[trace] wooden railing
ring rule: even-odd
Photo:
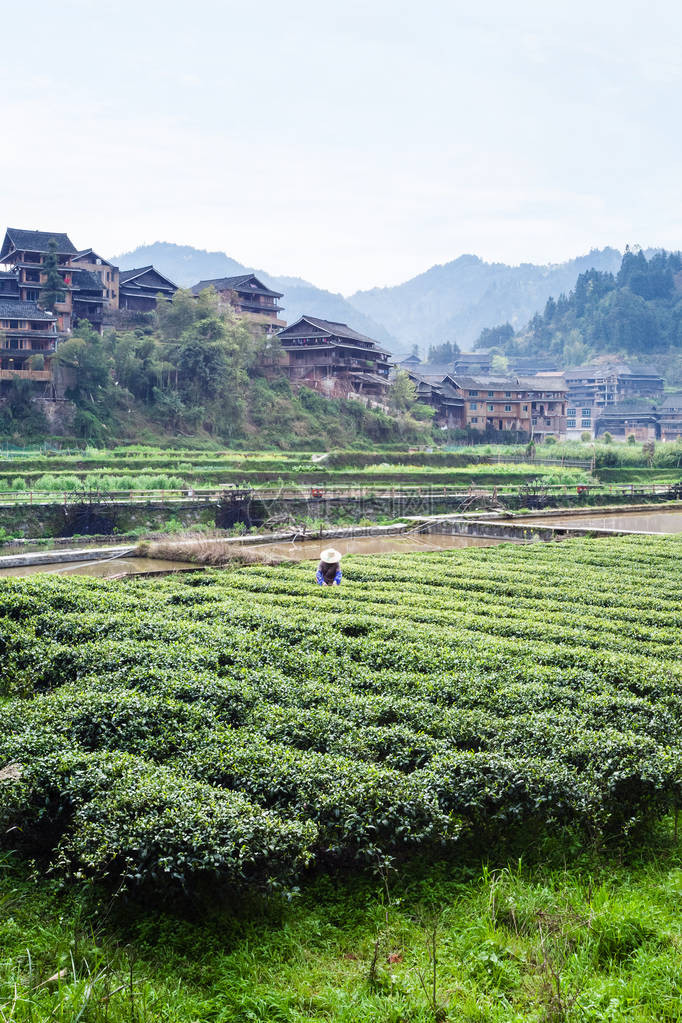
[[[416,497],[437,499],[441,497],[476,497],[528,494],[527,489],[517,484],[481,487],[473,483],[469,486],[407,486],[393,487],[382,485],[358,487],[261,487],[245,492],[239,488],[218,487],[189,489],[123,490],[101,492],[99,496],[100,503],[145,503],[149,502],[180,503],[215,503],[233,494],[245,500],[273,500],[294,501]],[[679,498],[681,484],[557,484],[538,487],[537,493],[554,496],[571,495],[578,493],[629,496],[668,495],[672,498]],[[0,491],[0,506],[17,505],[74,504],[80,499],[87,503],[98,503],[98,497],[93,491]]]
[[[48,382],[53,378],[50,370],[30,370],[8,369],[0,369],[0,380],[23,379]]]

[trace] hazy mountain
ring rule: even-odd
[[[486,263],[474,255],[464,255],[449,263],[435,266],[416,277],[398,286],[360,291],[349,297],[349,302],[366,315],[383,324],[404,351],[416,342],[420,348],[453,339],[464,349],[469,349],[483,328],[510,321],[516,329],[523,327],[537,311],[542,309],[550,295],[556,297],[573,289],[580,273],[589,269],[617,272],[622,253],[607,247],[558,265],[522,264],[518,266]]]
[[[510,321],[517,330],[525,326],[534,314],[543,309],[548,298],[568,292],[574,287],[579,274],[589,269],[617,272],[622,256],[616,249],[594,250],[586,255],[558,265],[523,265],[490,264],[473,255],[464,255],[446,265],[437,265],[401,285],[358,292],[348,298],[316,287],[307,281],[294,277],[278,277],[242,264],[224,254],[163,242],[157,242],[112,258],[123,269],[152,264],[180,286],[190,286],[202,280],[254,271],[273,289],[283,292],[284,318],[290,323],[304,313],[346,323],[376,339],[396,353],[407,352],[415,342],[423,351],[431,344],[454,339],[463,349],[470,349],[483,328]]]
[[[382,325],[351,305],[343,296],[316,287],[303,279],[292,277],[277,277],[244,265],[220,252],[211,252],[165,242],[157,242],[111,258],[122,270],[153,264],[158,270],[180,286],[189,287],[203,280],[254,272],[272,289],[283,293],[283,318],[292,324],[302,313],[345,323],[383,343],[390,348],[395,347],[395,341]]]

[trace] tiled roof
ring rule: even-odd
[[[57,243],[57,253],[64,255],[74,255],[78,252],[66,233],[55,232],[33,231],[8,228],[6,232],[5,238],[0,255],[0,262],[4,261],[3,257],[14,249],[21,251],[34,251],[44,253],[49,252],[49,244],[52,239]]]
[[[459,386],[469,389],[486,389],[501,390],[518,388],[519,385],[516,378],[485,376],[465,376],[452,372],[448,374]]]
[[[125,283],[134,278],[139,276],[148,271],[153,269],[152,264],[144,267],[121,271],[119,277],[121,284]]]
[[[534,375],[529,377],[523,376],[518,377],[519,383],[526,389],[544,391],[556,391],[567,390],[567,386],[563,377]]]
[[[190,289],[195,295],[210,287],[214,287],[218,291],[226,291],[230,290],[239,292],[244,291],[250,294],[260,294],[277,298],[283,297],[282,293],[275,292],[265,287],[259,279],[253,274],[240,275],[200,281]],[[250,282],[255,282],[257,288],[245,287]]]
[[[376,341],[354,330],[344,323],[324,320],[316,317],[305,315],[279,333],[280,338],[285,335],[296,336],[305,336],[304,330],[297,330],[301,324],[309,324],[324,334],[350,340],[354,340],[372,344],[376,349]]]
[[[650,365],[634,363],[626,363],[619,361],[608,363],[587,364],[566,370],[565,375],[567,380],[578,380],[588,377],[603,378],[609,376],[645,376],[660,377],[660,371]]]
[[[4,300],[0,299],[0,317],[14,319],[27,319],[49,321],[53,319],[51,315],[40,309],[36,303],[28,301]]]
[[[151,271],[164,281],[171,288],[176,289],[176,285],[161,273],[152,265],[143,267],[120,271],[119,278],[120,285],[128,285],[145,286],[143,281],[141,285],[137,285],[136,279]]]
[[[96,260],[100,260],[101,263],[115,268],[111,262],[102,257],[91,248],[78,251],[73,258],[76,261],[80,260],[89,255],[92,255]]]
[[[662,403],[660,408],[667,410],[675,410],[682,409],[682,394],[674,394],[666,397]]]
[[[90,291],[94,290],[102,292],[103,286],[99,276],[85,269],[76,269],[72,271],[72,278],[73,284],[76,289],[86,290]]]

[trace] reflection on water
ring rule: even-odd
[[[271,544],[260,546],[256,545],[245,547],[249,552],[267,551],[268,555],[273,555],[295,561],[317,559],[323,547],[334,546],[342,555],[355,554],[379,554],[404,553],[470,547],[484,547],[506,542],[497,538],[464,536],[441,534],[414,533],[409,535],[400,534],[381,537],[374,536],[322,539]]]
[[[111,578],[135,574],[182,571],[192,569],[196,570],[197,566],[188,563],[146,558],[115,558],[100,561],[86,562],[65,562],[58,564],[50,564],[5,568],[0,569],[0,577],[9,576],[13,577],[37,574],[77,575],[94,577]]]
[[[682,508],[678,509],[662,509],[658,511],[616,512],[602,514],[570,515],[548,515],[531,521],[540,524],[571,525],[592,528],[627,530],[660,533],[682,533]]]

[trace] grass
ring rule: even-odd
[[[214,893],[209,903],[170,908],[118,903],[87,887],[64,888],[7,858],[0,883],[0,1022],[52,1020],[91,1023],[193,1023],[197,1021],[387,1023],[452,1020],[482,1023],[600,1021],[612,1023],[657,1023],[682,1019],[682,857],[669,829],[627,856],[579,853],[566,868],[555,851],[544,849],[553,866],[513,858],[482,866],[474,853],[450,864],[417,865],[335,880],[320,876],[290,901],[230,901],[230,893]]]

